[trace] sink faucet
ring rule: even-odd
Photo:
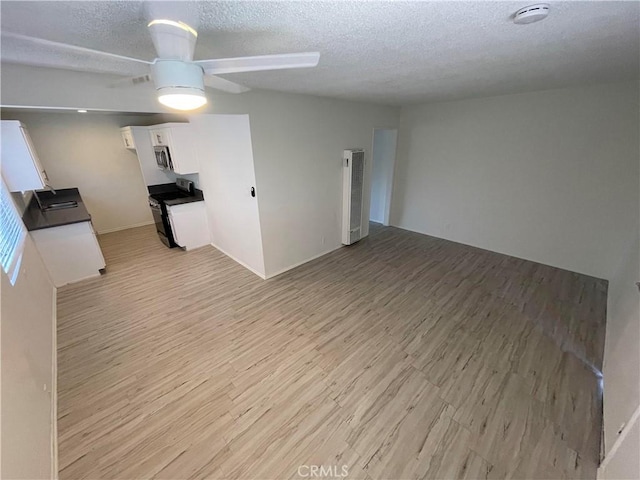
[[[35,190],[34,189],[33,193],[36,199],[39,209],[42,210],[43,208],[43,206],[40,198],[37,191]],[[50,185],[46,184],[45,183],[45,187],[55,195],[57,195],[57,193]]]

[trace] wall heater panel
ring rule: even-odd
[[[343,157],[343,214],[342,237],[342,244],[349,245],[356,242],[362,238],[363,205],[364,187],[364,150],[358,149],[353,150],[345,150]]]

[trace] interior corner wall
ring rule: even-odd
[[[397,126],[398,109],[394,108],[306,96],[281,94],[270,92],[254,97],[247,109],[250,116],[261,227],[263,243],[266,277],[271,277],[341,246],[343,151],[350,148],[364,148],[366,157],[364,189],[369,193],[372,167],[371,150],[374,126]],[[364,212],[369,212],[369,195],[363,205]],[[368,233],[368,222],[365,214],[363,232]]]
[[[640,420],[637,415],[640,408],[640,296],[635,282],[640,281],[640,235],[630,249],[622,258],[618,273],[609,282],[605,347],[603,369],[603,380],[604,390],[603,401],[604,449],[605,459],[599,473],[599,478],[607,479],[640,478],[640,463],[637,456],[640,443]]]
[[[395,178],[391,225],[610,280],[615,274],[623,252],[628,252],[636,236],[638,220],[638,154],[639,136],[638,113],[638,82],[629,82],[519,94],[408,107],[401,110],[398,159]]]
[[[200,166],[199,172],[200,186],[203,191],[212,245],[259,276],[265,279],[263,242],[260,225],[259,210],[260,197],[253,197],[250,192],[256,183],[252,145],[250,120],[248,115],[194,115],[191,119],[191,124],[196,137],[196,144]]]
[[[371,189],[371,201],[369,212],[369,220],[384,224],[389,202],[387,196],[391,194],[393,173],[395,161],[397,142],[397,130],[393,129],[376,129],[374,135],[373,141],[372,164]]]

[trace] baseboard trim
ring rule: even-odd
[[[72,285],[83,281],[97,278],[101,276],[102,275],[99,270],[94,274],[92,274],[88,276],[77,279],[74,280],[60,285],[56,285],[56,288],[60,288],[68,285]],[[106,268],[106,266],[102,268]]]
[[[115,228],[97,231],[98,235],[103,234],[111,233],[128,229],[140,227],[145,226],[152,225],[155,223],[152,221],[147,221],[145,222],[139,223]]]
[[[485,246],[479,245],[472,243],[466,243],[459,239],[449,238],[424,231],[414,229],[393,223],[388,226],[411,232],[416,233],[451,242],[489,252],[496,253],[514,258],[528,261],[573,273],[586,276],[600,280],[604,280],[608,282],[609,278],[599,277],[593,272],[589,272],[573,270],[565,266],[554,265],[543,261],[495,249],[491,249]]]
[[[271,274],[267,275],[256,270],[244,262],[240,260],[215,244],[216,243],[211,243],[211,245],[222,253],[260,277],[265,280],[272,278],[295,268],[309,262],[328,254],[342,247],[342,245],[337,246],[328,250],[322,252],[314,256],[291,265]]]
[[[250,271],[258,276],[263,279],[266,279],[265,274],[260,272],[259,272],[244,262],[240,260],[215,244],[211,242],[211,245],[222,253],[230,258]]]
[[[640,404],[634,412],[630,418],[626,423],[625,427],[623,431],[616,439],[614,443],[608,453],[603,460],[599,467],[599,472],[603,472],[606,468],[611,459],[614,457],[621,445],[624,441],[633,427],[640,417]]]
[[[266,279],[269,279],[279,275],[293,269],[298,267],[304,264],[319,258],[330,253],[339,249],[343,246],[341,245],[335,247],[320,253],[316,255],[302,261],[298,262],[266,276]]]

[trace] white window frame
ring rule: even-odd
[[[12,285],[16,282],[19,272],[26,239],[27,231],[10,192],[3,178],[1,182],[0,193],[0,262]]]

